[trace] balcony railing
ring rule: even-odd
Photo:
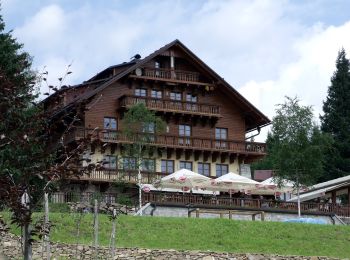
[[[92,181],[113,182],[117,182],[119,181],[131,183],[138,183],[138,172],[135,170],[110,169],[95,169],[88,173],[84,174],[78,177],[74,177],[73,179],[86,180]],[[141,171],[141,183],[146,183],[150,184],[156,181],[167,175],[166,173],[156,172],[151,172]]]
[[[174,70],[162,68],[148,68],[146,67],[142,69],[142,74],[140,75],[133,75],[137,77],[142,77],[158,79],[169,79],[177,81],[192,82],[199,82],[199,75],[201,75],[197,72],[186,71],[178,70]]]
[[[191,204],[195,206],[201,205],[221,208],[252,209],[257,209],[275,211],[281,211],[297,213],[298,209],[297,202],[290,202],[243,198],[233,198],[217,196],[193,195],[185,194],[185,195],[173,193],[144,193],[143,197],[144,203],[150,202],[160,204],[169,204],[182,206]],[[350,205],[340,205],[329,203],[315,203],[301,202],[301,213],[320,214],[336,214],[342,217],[350,217]]]
[[[130,143],[142,140],[146,143],[155,146],[167,148],[167,147],[174,148],[179,148],[195,150],[212,151],[218,151],[231,153],[235,153],[257,155],[266,155],[266,144],[264,143],[248,142],[232,140],[220,140],[205,138],[190,137],[166,135],[153,135],[140,133],[135,135],[131,138],[121,131],[104,129],[97,129],[76,128],[69,137],[66,142],[73,140],[78,140],[82,138],[89,138],[92,140],[96,139],[104,142],[121,143]]]
[[[179,101],[167,99],[158,99],[154,98],[126,95],[119,98],[119,106],[122,107],[128,108],[138,103],[144,103],[147,108],[151,110],[167,112],[175,112],[187,114],[190,114],[220,117],[220,108],[219,106],[201,103],[189,102]]]

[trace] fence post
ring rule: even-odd
[[[98,202],[96,198],[94,201],[94,244],[96,257],[97,259],[98,253]]]
[[[112,218],[113,219],[112,228],[111,243],[112,259],[114,259],[115,255],[115,246],[116,230],[116,223],[117,213],[116,209],[113,209]]]
[[[51,259],[50,253],[50,232],[49,215],[49,208],[48,197],[48,193],[45,193],[44,196],[45,214],[45,231],[47,232],[44,237],[45,242],[46,246],[46,250],[47,258],[49,260]]]

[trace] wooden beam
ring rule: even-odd
[[[158,157],[162,157],[162,150],[163,149],[159,148],[157,150]]]
[[[212,162],[215,163],[216,162],[218,157],[220,153],[221,152],[213,152],[212,155]]]
[[[234,154],[230,154],[229,157],[229,163],[232,164],[233,164],[235,160],[238,155]]]
[[[221,153],[221,163],[225,163],[226,159],[228,156],[228,154],[226,153]]]
[[[191,155],[193,152],[193,150],[187,149],[185,152],[185,160],[189,160],[191,156]]]
[[[194,154],[194,160],[197,161],[198,161],[200,156],[202,152],[203,151],[195,151]]]
[[[167,148],[167,159],[171,159],[174,149],[170,148]]]
[[[183,152],[183,149],[179,148],[181,149],[176,149],[176,158],[178,161],[181,157]]]
[[[115,153],[117,149],[117,144],[113,143],[111,143],[110,146],[111,154],[115,154]]]
[[[211,155],[211,152],[206,151],[204,152],[203,153],[203,161],[206,162],[209,160],[209,156]]]

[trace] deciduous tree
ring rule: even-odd
[[[318,126],[314,123],[313,118],[312,108],[308,106],[302,106],[297,98],[292,98],[286,97],[285,103],[279,104],[276,110],[276,115],[273,120],[271,135],[274,140],[274,144],[270,154],[273,164],[275,172],[275,176],[280,183],[284,178],[293,181],[297,190],[299,199],[299,190],[301,185],[309,185],[315,183],[317,179],[322,173],[323,169],[322,164],[324,160],[324,150],[330,145],[330,138],[321,132]],[[298,198],[298,204],[300,205],[300,201]],[[299,208],[299,217],[300,215],[300,207]]]
[[[142,200],[141,195],[142,195],[141,186],[141,171],[144,164],[144,158],[147,158],[153,148],[155,147],[151,145],[156,141],[157,135],[164,131],[165,127],[165,124],[162,119],[156,116],[155,113],[147,109],[144,103],[140,102],[131,107],[125,114],[123,121],[123,133],[127,139],[132,141],[132,143],[124,146],[124,150],[123,155],[131,157],[134,161],[134,166],[138,171],[139,199],[139,205],[141,209]]]

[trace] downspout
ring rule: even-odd
[[[247,140],[254,137],[259,135],[261,131],[261,129],[259,125],[257,128],[258,133],[255,134],[244,139]]]

